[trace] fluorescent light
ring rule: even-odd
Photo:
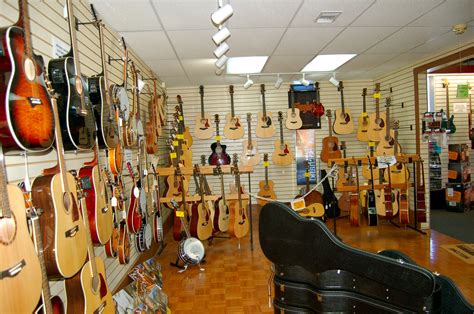
[[[264,66],[269,56],[253,56],[251,57],[233,57],[228,59],[227,66],[227,74],[239,74],[256,73],[260,73]]]
[[[315,21],[316,23],[325,24],[333,23],[342,13],[342,11],[322,11],[316,19]]]
[[[303,68],[300,72],[324,71],[332,71],[338,68],[345,63],[356,56],[356,54],[333,54],[329,55],[318,55]]]
[[[220,45],[223,42],[228,38],[229,38],[231,34],[227,27],[222,27],[217,33],[212,36],[212,39],[216,45]]]

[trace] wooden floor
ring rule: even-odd
[[[169,305],[173,313],[246,313],[273,312],[269,305],[267,284],[270,272],[270,264],[266,259],[259,246],[257,230],[258,208],[254,213],[254,250],[251,251],[248,236],[240,241],[240,248],[238,239],[214,239],[210,247],[206,242],[206,260],[204,272],[200,272],[197,267],[191,267],[184,273],[178,274],[177,269],[169,265],[170,261],[175,261],[178,243],[172,240],[171,233],[167,233],[167,246],[162,254],[158,259],[163,268],[164,291],[169,295]],[[455,244],[461,242],[433,230],[425,236],[412,230],[403,228],[397,228],[383,221],[376,227],[362,227],[358,228],[350,227],[347,218],[337,220],[337,234],[345,243],[368,251],[375,252],[384,249],[397,249],[407,254],[420,265],[445,275],[454,280],[470,302],[474,304],[474,265],[470,265],[457,258],[440,247],[445,244]],[[332,229],[332,220],[328,224]]]

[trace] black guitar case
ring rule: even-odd
[[[272,202],[264,206],[261,210],[259,222],[259,235],[261,248],[266,257],[274,264],[275,280],[275,296],[274,301],[275,311],[293,312],[297,313],[299,308],[303,312],[400,313],[415,313],[419,312],[440,313],[448,313],[456,305],[456,313],[473,313],[473,307],[465,300],[451,281],[436,275],[424,268],[417,266],[408,257],[397,251],[384,251],[379,254],[369,253],[346,245],[332,234],[323,222],[302,217],[283,204]]]

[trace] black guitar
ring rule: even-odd
[[[58,95],[57,102],[61,130],[63,141],[64,150],[74,150],[91,149],[95,143],[94,137],[95,133],[95,125],[94,118],[89,99],[89,93],[87,79],[81,75],[79,56],[79,51],[77,47],[76,32],[76,20],[73,14],[73,5],[71,0],[66,0],[67,5],[71,46],[70,51],[64,56],[60,58],[50,60],[48,67],[48,71],[52,84],[53,88]]]
[[[219,115],[215,113],[216,133],[216,140],[217,141],[212,144],[211,143],[211,148],[212,152],[208,159],[208,163],[211,165],[225,165],[230,164],[231,160],[230,156],[227,154],[226,149],[227,146],[220,143],[219,126]]]
[[[371,189],[367,190],[367,195],[366,193],[367,201],[368,223],[369,226],[376,226],[377,224],[377,220],[378,218],[376,208],[376,198],[374,190],[374,182],[373,169],[371,161],[370,156],[367,156],[370,169],[371,177]]]
[[[323,192],[323,198],[325,209],[326,216],[329,218],[334,218],[340,216],[340,209],[338,205],[338,201],[333,191],[330,186],[328,177],[322,182],[324,194]],[[321,170],[321,178],[322,178],[326,177],[327,173],[325,169]]]

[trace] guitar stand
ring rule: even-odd
[[[170,262],[170,266],[178,268],[178,273],[182,273],[186,271],[189,266],[191,266],[193,265],[185,264],[182,266],[179,264],[180,260],[178,255],[176,259],[177,260],[173,263],[174,262]],[[206,263],[205,258],[203,258],[197,265],[199,266],[199,270],[202,272],[206,271],[205,270],[201,265]]]
[[[213,239],[230,239],[230,236],[226,235],[215,235],[211,236],[211,237],[207,239],[208,245],[211,246],[213,241]]]
[[[416,163],[418,163],[421,161],[416,161],[418,162],[413,162],[413,178],[414,186],[413,184],[414,206],[414,221],[413,225],[409,224],[406,225],[406,227],[424,235],[428,234],[424,231],[418,228],[417,211],[417,191],[418,187],[417,186],[417,180]]]
[[[164,250],[167,245],[167,242],[166,244],[163,240],[160,244],[160,247],[155,254],[155,257],[162,255],[161,254]]]
[[[249,219],[250,237],[250,243],[251,251],[255,250],[254,249],[253,242],[253,227],[252,208],[252,197],[249,197],[249,207],[248,205],[249,211]],[[249,196],[252,192],[251,187],[251,176],[249,171],[248,176],[249,194]],[[239,241],[239,249],[240,247],[240,239]]]

